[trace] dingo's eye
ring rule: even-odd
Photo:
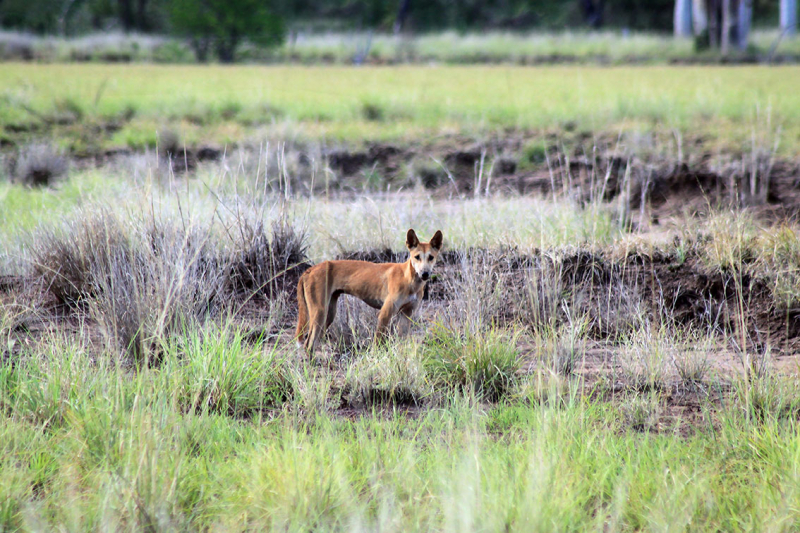
[[[418,253],[415,257],[415,260],[419,261],[420,260],[420,256]]]
[[[429,255],[428,258],[429,261],[433,261],[434,258],[433,255]]]

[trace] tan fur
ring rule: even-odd
[[[341,260],[323,262],[307,270],[299,280],[297,293],[299,310],[296,339],[310,355],[325,331],[334,321],[338,299],[341,294],[348,294],[359,298],[369,305],[380,310],[375,337],[379,340],[386,335],[391,319],[399,312],[403,318],[403,328],[407,329],[410,316],[422,300],[424,289],[442,246],[443,238],[441,231],[437,231],[430,242],[420,242],[413,229],[407,231],[406,244],[409,251],[409,259],[404,263],[389,263],[379,264],[363,261]]]

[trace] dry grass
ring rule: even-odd
[[[15,182],[31,187],[41,187],[53,185],[66,174],[69,166],[68,160],[62,151],[49,144],[38,143],[25,146],[18,152],[15,168],[13,173]]]

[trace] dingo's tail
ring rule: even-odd
[[[304,288],[305,276],[301,276],[298,282],[297,292],[298,308],[298,320],[296,334],[295,338],[298,344],[302,346],[304,342],[305,338],[308,333],[308,324],[309,316],[308,309],[305,297]]]

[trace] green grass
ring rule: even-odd
[[[216,383],[229,406],[275,398],[252,386],[266,379],[263,364],[242,372],[226,370],[226,361],[238,369],[248,366],[253,351],[228,332],[215,339],[186,343],[166,367],[134,370],[92,359],[82,348],[60,344],[12,368],[2,367],[0,446],[0,528],[28,530],[60,526],[76,529],[180,529],[345,530],[360,529],[477,531],[685,529],[702,530],[749,530],[769,522],[791,530],[799,525],[796,462],[800,447],[795,421],[790,418],[751,419],[735,401],[721,411],[721,424],[702,427],[692,436],[638,431],[626,425],[627,403],[617,407],[574,398],[555,405],[510,401],[493,406],[477,404],[469,395],[452,394],[443,406],[412,418],[399,413],[386,417],[367,414],[352,421],[326,411],[311,413],[253,411],[244,419],[214,402],[184,403]]]
[[[496,249],[509,248],[547,258],[589,251],[620,262],[635,252],[670,254],[703,262],[709,271],[768,278],[779,309],[797,306],[800,234],[795,223],[765,227],[746,211],[664,223],[653,232],[632,230],[619,222],[619,203],[494,193],[470,198],[406,183],[403,190],[377,191],[381,182],[339,194],[307,186],[310,177],[295,175],[291,193],[284,179],[300,166],[255,167],[253,159],[236,152],[223,163],[202,168],[190,178],[170,173],[153,155],[135,155],[112,168],[73,170],[52,188],[32,189],[0,181],[0,273],[32,273],[31,258],[50,249],[43,236],[64,226],[63,242],[86,239],[76,230],[101,209],[123,225],[144,262],[119,271],[134,280],[130,295],[102,290],[57,323],[33,291],[0,296],[0,530],[390,530],[394,531],[709,530],[798,529],[798,387],[764,358],[764,375],[727,381],[706,360],[732,348],[714,332],[656,328],[645,315],[613,301],[606,305],[631,335],[616,339],[619,377],[651,391],[617,393],[616,375],[588,378],[579,363],[601,345],[588,340],[586,316],[554,316],[580,307],[566,299],[560,271],[512,272]],[[119,120],[122,127],[101,142],[146,148],[173,130],[187,143],[277,139],[321,141],[387,139],[437,141],[440,135],[487,136],[506,127],[579,134],[584,131],[623,131],[642,141],[631,153],[643,157],[653,130],[678,139],[681,131],[752,149],[751,135],[768,148],[782,125],[782,150],[791,155],[798,145],[797,68],[426,68],[185,67],[3,64],[0,84],[2,125],[41,121],[51,113],[82,115],[81,122],[45,130],[66,146],[89,124]],[[249,243],[244,226],[279,222],[306,230],[312,262],[350,251],[401,247],[408,226],[425,236],[443,228],[447,250],[464,251],[443,287],[459,293],[448,303],[427,301],[441,326],[414,325],[411,338],[365,349],[364,314],[341,312],[356,338],[311,362],[295,351],[289,330],[269,337],[293,308],[283,299],[249,302],[264,312],[230,325],[226,300],[216,309],[178,313],[170,328],[150,328],[138,359],[112,338],[118,317],[101,311],[139,298],[146,317],[164,319],[170,298],[206,301],[199,286],[185,284],[200,244],[224,257]],[[699,411],[672,411],[668,396],[677,382],[698,393]],[[523,144],[528,165],[542,164],[542,144]],[[498,279],[511,273],[526,290],[512,295]],[[508,314],[517,321],[504,330],[490,319]],[[110,275],[110,290],[125,280]]]
[[[800,96],[794,89],[800,77],[799,67],[620,67],[610,68],[561,66],[528,68],[501,66],[477,67],[430,67],[408,66],[387,68],[244,66],[69,65],[3,64],[0,80],[0,125],[35,124],[56,111],[57,102],[67,100],[91,117],[121,117],[130,109],[136,109],[134,118],[113,135],[114,142],[138,147],[154,142],[154,129],[169,125],[189,142],[237,140],[270,132],[300,132],[302,137],[350,139],[410,139],[453,132],[489,132],[499,127],[561,131],[564,126],[582,131],[655,130],[670,132],[674,129],[719,138],[739,146],[749,146],[754,129],[782,126],[783,149],[795,148],[800,137]],[[279,116],[276,122],[263,114],[266,107]],[[255,127],[247,118],[252,115],[263,117]],[[57,131],[66,136],[75,134],[66,126]],[[365,102],[374,111],[365,115]],[[238,112],[231,116],[232,104]]]

